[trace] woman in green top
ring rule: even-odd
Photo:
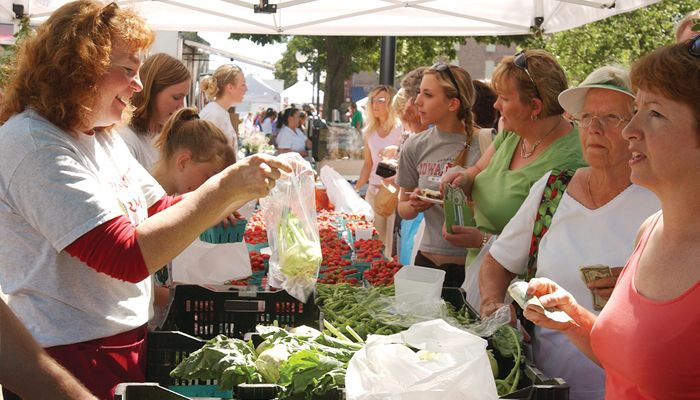
[[[467,258],[468,266],[492,234],[499,234],[518,209],[528,194],[531,186],[546,172],[553,169],[576,169],[585,165],[582,157],[577,127],[563,117],[563,110],[557,100],[559,94],[568,87],[566,76],[562,68],[550,54],[542,50],[528,50],[503,59],[494,72],[492,82],[499,97],[493,106],[501,113],[503,128],[489,148],[475,165],[465,170],[449,172],[442,177],[441,188],[448,183],[462,187],[466,195],[473,201],[476,227],[453,227],[454,234],[444,233],[445,239],[453,244],[471,249]]]

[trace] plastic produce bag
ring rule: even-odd
[[[197,239],[172,261],[172,280],[177,283],[196,284],[200,285],[209,284],[222,285],[225,281],[246,278],[252,274],[250,260],[246,244],[242,242],[216,244],[208,243]]]
[[[284,153],[279,157],[291,164],[293,171],[282,175],[268,195],[260,200],[263,216],[266,226],[271,255],[269,262],[270,268],[270,284],[285,289],[288,293],[304,303],[314,290],[322,258],[319,235],[317,227],[314,182],[314,172],[310,164],[297,153]]]
[[[356,214],[364,215],[368,221],[374,221],[374,213],[370,204],[360,197],[350,184],[336,171],[331,167],[325,166],[321,168],[320,175],[321,180],[326,188],[330,202],[334,205],[337,211],[346,212]]]
[[[485,256],[489,252],[491,245],[497,240],[497,235],[493,234],[488,240],[481,249],[470,265],[466,267],[465,280],[461,287],[467,293],[466,297],[467,301],[474,309],[479,310],[481,305],[480,291],[479,286],[479,280],[481,265]]]
[[[434,399],[449,400],[481,400],[498,399],[496,388],[486,349],[487,344],[486,340],[451,326],[442,320],[433,320],[412,325],[407,331],[388,336],[370,335],[364,348],[355,353],[349,363],[346,375],[346,396],[348,400],[373,400],[377,399],[414,400]]]
[[[366,312],[374,320],[386,325],[407,328],[417,323],[439,319],[456,328],[484,338],[490,337],[501,327],[510,323],[511,317],[509,305],[505,305],[486,318],[480,319],[462,310],[457,310],[442,299],[434,299],[426,298],[420,301],[413,301],[408,303],[393,295],[371,295],[366,288],[357,295],[356,300],[358,304],[365,304]],[[364,300],[369,298],[373,298],[372,302]]]

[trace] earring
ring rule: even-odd
[[[538,119],[538,116],[535,114],[531,114],[530,118],[533,122],[534,121]]]

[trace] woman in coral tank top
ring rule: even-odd
[[[621,275],[608,303],[597,318],[578,304],[574,298],[549,279],[532,279],[528,291],[539,298],[544,307],[563,310],[574,320],[566,323],[552,321],[534,307],[528,306],[523,315],[538,325],[563,331],[575,345],[606,370],[606,399],[700,399],[700,314],[697,310],[700,303],[700,207],[700,102],[700,36],[682,43],[661,48],[639,60],[632,69],[632,82],[637,91],[637,113],[623,132],[631,151],[631,181],[653,191],[661,201],[662,211],[649,218],[641,227],[637,246]]]

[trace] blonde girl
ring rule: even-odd
[[[238,148],[238,139],[237,134],[230,117],[229,108],[241,102],[247,90],[245,79],[243,72],[238,66],[227,64],[217,68],[213,74],[202,79],[200,83],[201,90],[205,93],[210,102],[203,108],[199,114],[201,118],[212,122],[220,129],[224,132],[231,142],[235,153]]]
[[[480,158],[479,144],[471,141],[475,131],[471,110],[474,100],[474,90],[471,78],[467,71],[459,67],[441,63],[437,63],[424,72],[415,105],[423,125],[431,127],[419,135],[411,135],[402,146],[397,181],[400,187],[398,211],[400,216],[405,219],[414,219],[420,212],[424,213],[426,224],[424,234],[414,261],[415,265],[441,269],[446,271],[445,286],[461,286],[464,280],[466,248],[454,246],[443,238],[444,210],[431,202],[421,200],[418,196],[421,189],[438,190],[441,176],[451,167],[472,165]]]

